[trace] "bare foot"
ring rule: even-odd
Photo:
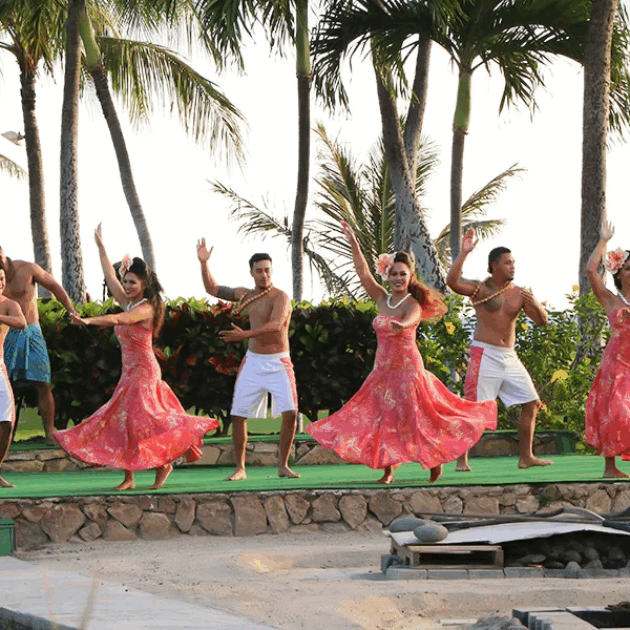
[[[391,484],[394,480],[394,476],[390,469],[390,471],[389,472],[385,472],[385,473],[382,478],[380,478],[377,482],[377,483],[384,484]]]
[[[237,468],[235,472],[224,480],[228,481],[234,481],[243,480],[247,478],[245,469]]]
[[[13,488],[16,486],[13,484],[8,482],[3,478],[0,475],[0,487],[9,488]]]
[[[606,467],[602,478],[629,478],[630,476],[617,468],[614,464],[612,467]]]
[[[442,465],[440,465],[433,468],[431,468],[430,483],[434,483],[440,479],[442,475]]]
[[[472,471],[472,470],[469,464],[465,463],[466,464],[459,464],[459,462],[456,466],[455,471],[458,472],[467,472]]]
[[[158,489],[162,487],[173,470],[173,466],[170,464],[166,464],[156,470],[156,476],[155,483],[149,489]]]
[[[283,466],[278,468],[278,475],[279,477],[288,478],[300,478],[301,475],[296,473],[293,471],[287,466]]]
[[[114,490],[124,491],[125,490],[130,490],[135,488],[135,482],[132,480],[126,480],[114,488]]]
[[[535,457],[529,457],[527,458],[520,458],[518,466],[519,468],[524,469],[531,467],[538,466],[544,466],[551,465],[553,462],[550,460],[542,459]]]

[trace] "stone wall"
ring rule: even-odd
[[[497,515],[502,514],[530,514],[570,505],[583,507],[599,512],[621,511],[630,506],[630,488],[625,482],[610,483],[531,485],[367,489],[357,490],[310,490],[275,492],[242,492],[184,495],[86,497],[40,500],[7,500],[0,502],[0,518],[15,519],[17,547],[28,549],[70,540],[82,541],[105,540],[165,539],[179,534],[193,535],[246,536],[267,533],[295,533],[363,531],[379,531],[398,516],[440,513]]]

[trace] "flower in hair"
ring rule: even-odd
[[[623,265],[626,261],[629,255],[627,251],[620,248],[616,249],[608,253],[604,262],[604,265],[611,274],[615,274]]]
[[[119,270],[120,276],[122,279],[129,270],[133,262],[130,256],[127,253],[122,259]]]
[[[381,254],[378,258],[376,264],[376,271],[380,276],[383,281],[387,280],[391,269],[394,262],[395,254]]]

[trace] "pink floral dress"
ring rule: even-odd
[[[407,462],[418,462],[425,468],[431,468],[453,460],[471,448],[479,439],[485,429],[497,429],[497,403],[493,400],[478,402],[466,401],[451,392],[433,375],[425,369],[416,342],[416,327],[395,331],[390,326],[391,316],[377,315],[373,324],[377,334],[378,344],[374,367],[360,389],[338,412],[309,426],[306,430],[324,447],[333,450],[347,462],[364,464],[372,468],[382,468]]]
[[[611,337],[604,351],[601,363],[586,402],[585,425],[585,435],[587,444],[591,445],[602,456],[611,457],[626,453],[630,455],[630,310],[625,308],[617,308],[610,313]]]
[[[126,470],[141,470],[159,467],[185,454],[189,462],[201,458],[201,452],[197,445],[206,433],[218,426],[218,421],[212,418],[194,417],[187,414],[170,388],[161,378],[161,371],[154,354],[152,344],[152,331],[140,323],[128,325],[117,325],[114,330],[121,344],[122,356],[122,374],[111,399],[91,416],[76,426],[53,434],[63,449],[76,459],[94,465],[108,466]]]

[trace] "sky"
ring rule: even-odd
[[[244,169],[230,168],[208,150],[195,145],[169,113],[152,117],[149,127],[133,128],[119,106],[137,186],[154,242],[157,272],[168,298],[205,296],[194,244],[203,235],[214,248],[209,267],[220,285],[252,286],[247,261],[253,252],[268,251],[274,259],[274,284],[291,295],[291,270],[288,244],[281,239],[239,236],[238,223],[228,217],[228,203],[211,191],[211,181],[218,180],[259,205],[265,201],[278,217],[292,213],[297,175],[297,101],[294,59],[271,56],[263,41],[245,50],[246,75],[229,72],[219,75],[207,59],[195,54],[188,61],[217,84],[244,114],[248,124],[244,135],[247,160]],[[578,64],[557,60],[546,74],[546,88],[537,91],[538,110],[533,113],[525,107],[498,112],[503,83],[496,67],[490,76],[481,68],[473,75],[471,124],[465,147],[463,195],[464,199],[514,163],[525,170],[488,210],[488,217],[507,220],[499,236],[479,244],[464,266],[465,277],[485,278],[488,251],[497,245],[508,246],[516,259],[516,284],[532,287],[538,298],[557,308],[566,307],[566,296],[577,282],[579,247],[583,74]],[[102,221],[104,242],[112,260],[118,260],[125,254],[140,255],[140,247],[123,194],[112,145],[96,97],[90,94],[81,104],[79,151],[79,203],[86,286],[94,300],[102,296],[102,275],[93,236],[94,228]],[[439,146],[440,166],[431,179],[422,205],[428,209],[427,223],[434,238],[448,222],[451,132],[458,78],[444,51],[433,46],[427,105],[423,133]],[[373,72],[368,62],[357,59],[345,73],[350,99],[350,114],[331,114],[315,103],[311,121],[324,123],[330,136],[337,137],[363,159],[380,135],[380,120]],[[61,280],[59,233],[59,145],[63,76],[59,69],[54,79],[40,78],[37,104],[44,159],[48,226],[55,276]],[[33,260],[27,185],[0,174],[0,244],[11,258]],[[607,215],[617,229],[610,246],[630,248],[630,217],[626,201],[630,146],[613,142],[608,156]],[[17,66],[7,53],[0,51],[0,131],[23,131]],[[26,167],[25,151],[0,137],[0,152]],[[324,295],[319,280],[306,275],[303,298],[319,302]],[[312,135],[312,176],[317,174],[318,143]],[[312,204],[315,189],[312,185],[307,219],[318,216]]]

